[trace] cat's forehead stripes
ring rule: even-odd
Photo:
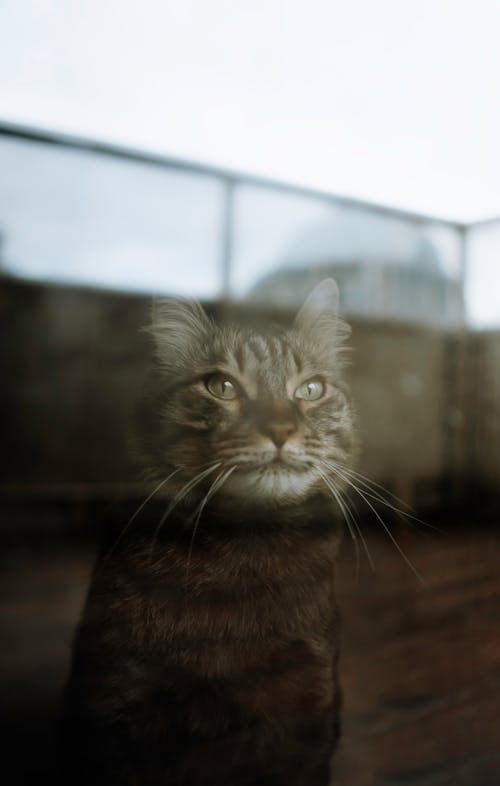
[[[252,354],[256,358],[259,363],[263,363],[269,356],[269,349],[265,340],[263,336],[257,335],[253,335],[249,338],[246,346],[248,353]]]
[[[239,373],[246,382],[250,393],[254,395],[261,395],[286,396],[286,389],[289,378],[300,373],[302,366],[297,353],[290,345],[285,336],[279,335],[265,335],[250,333],[252,334],[240,334],[231,353],[231,359]]]
[[[285,335],[264,335],[253,333],[248,334],[242,333],[237,336],[237,343],[233,353],[239,368],[243,370],[250,365],[273,363],[278,362],[285,365],[295,372],[299,370],[300,360],[296,351],[292,348]]]

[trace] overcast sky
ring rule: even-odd
[[[500,1],[492,0],[263,0],[2,0],[0,7],[0,117],[108,139],[332,191],[459,220],[471,220],[500,214]]]
[[[469,221],[500,215],[500,0],[213,0],[0,0],[0,119],[47,127],[197,160],[459,221]]]

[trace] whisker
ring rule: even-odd
[[[331,469],[345,482],[352,487],[357,494],[363,499],[370,508],[384,528],[389,537],[400,554],[408,566],[420,582],[425,586],[425,582],[420,574],[401,547],[395,538],[387,525],[378,512],[364,493],[348,478],[336,467],[331,466]]]
[[[186,590],[189,576],[190,563],[193,549],[194,541],[202,513],[206,505],[210,500],[224,484],[235,470],[237,465],[235,465],[220,473],[219,474],[214,481],[203,499],[197,509],[194,521],[193,529],[188,552],[185,576],[185,580]]]
[[[399,497],[391,492],[386,488],[367,476],[340,462],[332,462],[337,464],[344,470],[360,481],[362,481],[374,491],[377,489],[393,499],[393,500],[409,510],[412,510],[411,506]]]
[[[360,533],[359,528],[353,518],[352,513],[348,505],[345,497],[343,497],[341,491],[336,486],[338,495],[338,502],[342,505],[341,509],[346,521],[350,521],[355,533]],[[356,538],[355,543],[355,583],[358,584],[360,575],[360,557],[358,544]]]
[[[137,517],[147,504],[166,483],[179,472],[181,468],[177,468],[160,482],[150,494],[146,498],[136,510],[122,530],[111,547],[102,559],[101,564],[104,564],[109,559],[120,542],[125,535],[129,528]]]
[[[441,532],[438,528],[419,518],[412,513],[405,511],[389,502],[380,492],[373,488],[374,486],[380,489],[386,494],[410,510],[413,509],[402,500],[379,484],[365,476],[358,473],[341,463],[331,461],[326,463],[333,469],[338,468],[354,481],[364,488],[364,493],[372,499],[379,502],[410,522],[415,522],[430,529]]]
[[[374,573],[376,572],[375,565],[368,547],[368,545],[364,536],[360,525],[356,517],[352,511],[351,506],[354,503],[348,501],[346,497],[344,497],[343,501],[350,514],[352,523],[353,523],[360,538],[369,563],[371,568]],[[342,498],[342,493],[340,489],[337,491]]]
[[[407,518],[414,519],[420,523],[426,523],[419,520],[419,519],[395,506],[391,503],[379,492],[374,489],[367,480],[362,479],[350,471],[349,468],[336,462],[327,462],[332,469],[339,469],[363,488],[367,496],[383,504],[395,512]],[[406,504],[402,500],[398,500],[404,505]]]
[[[182,487],[172,500],[161,518],[159,523],[155,529],[152,539],[150,549],[150,558],[152,558],[153,551],[160,531],[169,515],[179,502],[197,485],[206,477],[218,468],[220,467],[222,462],[218,462],[197,475]]]
[[[357,520],[352,511],[348,501],[344,497],[343,502],[344,506],[346,507],[349,513],[350,519],[361,540],[363,548],[366,554],[368,561],[373,572],[375,572],[375,566],[370,552],[365,538],[359,525]],[[337,488],[338,495],[342,500],[342,494],[341,490]],[[322,463],[328,466],[327,462],[322,461]],[[332,482],[330,478],[330,482]]]
[[[348,516],[343,502],[337,490],[330,479],[316,466],[316,470],[331,493],[333,497],[339,506],[348,527],[349,532],[354,544],[356,559],[356,578],[359,574],[359,548],[355,534]]]

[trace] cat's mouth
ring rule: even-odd
[[[275,467],[281,467],[289,469],[300,470],[305,471],[311,468],[311,463],[305,459],[300,459],[296,457],[284,456],[278,453],[267,463]]]
[[[239,460],[236,467],[242,470],[253,471],[258,470],[263,471],[267,470],[276,471],[282,470],[287,471],[309,471],[312,466],[312,462],[306,457],[290,455],[279,450],[264,455],[245,457]]]
[[[224,485],[224,493],[240,497],[272,502],[285,501],[296,501],[306,498],[317,479],[313,470],[313,462],[277,453],[266,457],[246,457],[236,464],[236,468]]]

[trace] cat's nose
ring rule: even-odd
[[[277,447],[281,447],[296,430],[296,426],[291,422],[287,422],[285,423],[272,423],[265,426],[262,428],[263,433],[271,439]]]

